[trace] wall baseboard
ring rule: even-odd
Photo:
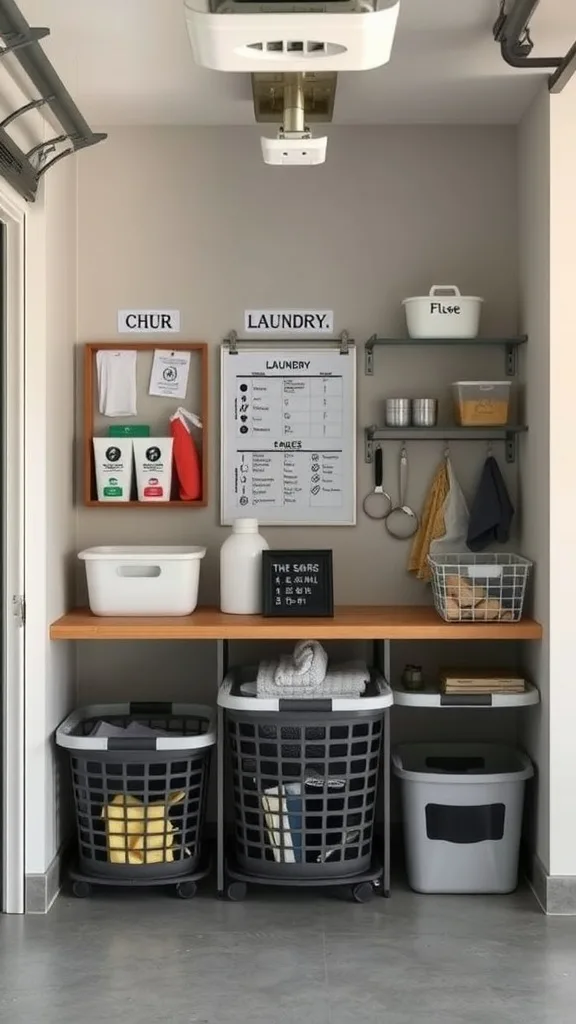
[[[530,870],[528,874],[528,881],[538,902],[546,914],[552,916],[576,916],[576,876],[549,876],[539,858],[535,855],[531,859]]]
[[[62,878],[62,869],[64,858],[64,848],[62,847],[58,852],[44,874],[30,874],[25,876],[25,914],[44,914],[48,913],[60,891]]]

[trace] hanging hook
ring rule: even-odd
[[[443,457],[447,462],[450,458],[450,449],[448,441],[444,442],[444,450]]]
[[[490,458],[493,456],[493,445],[491,440],[488,440],[487,445],[487,457]]]

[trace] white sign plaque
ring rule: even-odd
[[[180,333],[180,310],[147,310],[118,310],[118,332],[132,334],[153,334]]]
[[[282,335],[286,336],[293,335],[309,336],[314,335],[334,335],[334,314],[332,310],[245,310],[245,332],[251,334]]]

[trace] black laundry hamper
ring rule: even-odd
[[[365,695],[358,699],[285,700],[276,698],[260,699],[255,695],[254,670],[230,673],[220,690],[218,702],[223,712],[223,735],[219,738],[226,743],[234,814],[233,851],[226,864],[226,894],[233,899],[242,899],[249,881],[272,885],[349,886],[359,903],[371,898],[374,883],[381,879],[382,863],[373,856],[374,829],[380,788],[385,714],[393,699],[390,690],[381,678],[374,673]]]
[[[76,816],[79,864],[70,872],[75,896],[89,896],[92,884],[124,886],[173,885],[181,898],[192,898],[196,893],[196,882],[208,873],[209,867],[203,854],[202,843],[211,752],[216,740],[214,712],[208,707],[184,703],[121,703],[90,706],[73,712],[56,731],[56,743],[69,752]],[[136,722],[143,734],[107,736],[92,735],[99,721],[124,729]]]

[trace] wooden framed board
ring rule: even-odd
[[[356,350],[352,344],[342,353],[340,343],[242,343],[234,350],[224,343],[221,353],[221,522],[227,526],[236,518],[255,517],[263,524],[318,525],[354,525],[356,520]]]
[[[83,422],[83,499],[86,506],[104,509],[109,508],[125,509],[134,508],[153,509],[205,507],[208,503],[208,443],[209,431],[208,408],[209,389],[208,372],[208,345],[204,342],[176,342],[160,340],[141,342],[133,341],[92,342],[84,345],[84,399]],[[135,421],[150,424],[153,433],[163,436],[169,435],[169,417],[181,405],[198,414],[203,421],[203,429],[195,438],[201,448],[202,468],[202,495],[198,500],[184,501],[179,499],[176,475],[174,471],[171,500],[164,502],[142,502],[137,500],[136,485],[134,480],[132,498],[129,502],[97,501],[97,494],[92,437],[105,436],[109,426],[131,425],[132,419],[121,418],[107,419],[98,412],[97,353],[103,350],[124,351],[137,351],[137,376],[138,414]],[[170,353],[192,353],[187,395],[184,399],[148,396],[148,388],[155,351]]]

